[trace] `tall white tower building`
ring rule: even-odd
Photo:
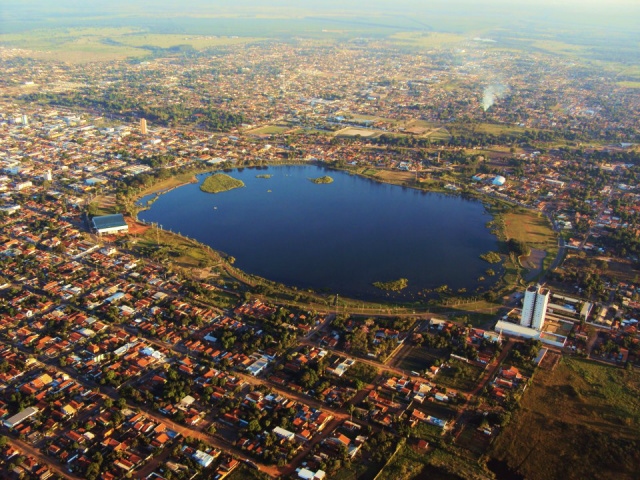
[[[538,285],[539,286],[531,286],[526,289],[524,298],[520,325],[538,330],[541,330],[544,324],[547,307],[550,295],[550,291],[549,290]]]

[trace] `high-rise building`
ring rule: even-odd
[[[27,115],[23,115],[22,118],[22,123],[24,126],[28,126],[29,124],[28,117]]]
[[[538,330],[541,330],[544,324],[547,307],[550,295],[550,291],[549,290],[538,285],[539,286],[531,286],[526,289],[524,298],[520,325]]]
[[[140,128],[141,134],[146,135],[147,133],[147,124],[146,119],[142,118],[140,120]]]
[[[48,170],[47,170],[43,176],[43,178],[46,182],[47,181],[51,182],[53,178],[52,177],[52,173],[50,169]]]

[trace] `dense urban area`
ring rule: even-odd
[[[227,39],[212,48],[159,48],[146,57],[85,62],[51,60],[19,46],[0,45],[0,441],[0,477],[18,479],[245,479],[270,477],[316,479],[637,478],[640,461],[640,149],[640,85],[595,64],[538,50],[498,49],[492,39],[469,37],[452,46],[442,39],[423,44],[411,34],[401,42],[359,38],[339,43],[300,38],[288,41]],[[405,279],[376,285],[391,296],[372,302],[283,285],[238,269],[229,255],[136,216],[163,194],[217,171],[211,192],[243,187],[232,178],[237,170],[301,164],[325,166],[328,175],[312,181],[326,184],[337,170],[402,187],[476,199],[484,204],[500,249],[484,254],[489,282],[472,291],[437,284],[409,302],[394,301],[391,292],[407,287]]]

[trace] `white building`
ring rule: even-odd
[[[548,304],[550,296],[550,290],[537,286],[529,286],[525,292],[520,325],[526,327],[532,328],[539,331],[543,327]]]
[[[105,234],[111,234],[123,232],[128,232],[128,226],[122,214],[112,214],[114,215],[97,216],[92,219],[93,227],[96,232],[100,235]]]
[[[7,419],[3,420],[3,424],[8,428],[13,428],[21,423],[39,412],[37,408],[33,407],[29,407]]]

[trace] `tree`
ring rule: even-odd
[[[509,251],[513,253],[518,256],[528,256],[530,253],[530,248],[525,242],[512,238],[508,240],[507,244]]]

